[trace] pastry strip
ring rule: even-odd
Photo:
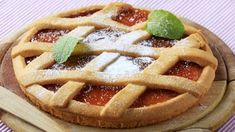
[[[72,81],[69,81],[65,84],[57,91],[56,92],[50,100],[50,104],[51,106],[60,107],[66,107],[68,104],[70,100],[72,100],[73,97],[83,88],[84,84],[85,83],[81,83]]]
[[[120,117],[125,110],[132,105],[133,102],[145,91],[146,87],[144,86],[132,84],[128,84],[128,85],[112,97],[112,99],[105,105],[100,114],[101,116],[106,117]]]

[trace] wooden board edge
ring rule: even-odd
[[[8,127],[10,127],[13,131],[18,132],[43,132],[42,130],[38,129],[38,128],[31,125],[17,117],[9,113],[7,113],[3,115],[1,119],[4,123],[8,125]]]
[[[217,59],[218,61],[218,65],[215,75],[215,80],[213,81],[227,80],[228,78],[227,79],[228,74],[227,72],[226,65],[223,58],[222,57],[220,51],[217,49],[219,48],[213,47],[212,51],[214,55]]]
[[[202,119],[198,122],[191,126],[190,128],[196,128],[209,129],[213,131],[217,130],[220,127],[232,116],[235,106],[235,81],[233,81],[229,83],[225,94],[222,100],[218,106],[209,114],[204,118]]]
[[[188,129],[177,131],[178,132],[212,132],[212,131],[208,129],[198,128],[192,128]]]

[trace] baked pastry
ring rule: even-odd
[[[36,105],[43,110],[57,117],[67,121],[84,125],[113,128],[128,128],[144,126],[166,120],[178,115],[194,105],[209,89],[214,79],[217,66],[217,60],[213,55],[203,34],[198,30],[193,27],[184,24],[185,31],[183,37],[179,39],[169,39],[152,36],[150,33],[144,30],[147,18],[150,10],[147,10],[133,7],[125,3],[112,3],[104,6],[92,6],[69,11],[49,16],[35,22],[27,32],[22,37],[17,45],[12,50],[12,56],[14,72],[22,90],[29,99]],[[70,34],[83,39],[77,47],[70,58],[64,63],[56,63],[52,51],[53,45],[59,38],[59,37]]]

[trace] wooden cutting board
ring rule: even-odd
[[[235,103],[235,57],[232,51],[227,47],[225,43],[221,40],[214,34],[205,28],[193,22],[183,18],[181,19],[186,23],[202,30],[202,31],[208,38],[209,44],[212,49],[214,54],[217,58],[219,62],[218,68],[216,72],[216,77],[214,82],[207,95],[201,99],[199,103],[190,109],[186,112],[168,121],[163,122],[158,124],[145,127],[138,128],[132,129],[105,129],[83,126],[68,123],[55,118],[51,116],[49,117],[60,123],[64,127],[71,131],[152,131],[161,130],[165,131],[170,130],[177,130],[188,131],[197,130],[206,131],[215,130],[227,121],[232,114],[234,109]],[[24,99],[27,100],[21,91],[18,85],[13,72],[11,59],[10,52],[13,45],[17,44],[17,40],[27,30],[27,26],[18,32],[9,37],[4,41],[0,42],[0,58],[1,66],[0,79],[1,85],[18,95]],[[0,118],[15,131],[42,131],[34,126],[32,126],[11,114],[1,111],[0,112]]]

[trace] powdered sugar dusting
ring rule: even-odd
[[[199,111],[203,111],[207,109],[208,107],[208,105],[205,105],[201,103],[199,103],[199,107],[197,107],[201,110]]]
[[[139,69],[142,70],[145,68],[154,61],[154,59],[149,57],[136,57],[138,58],[134,58],[133,61],[134,64],[139,66]]]
[[[43,75],[48,77],[53,76],[59,75],[61,72],[58,70],[45,70],[43,73]]]
[[[113,41],[114,42],[122,35],[126,33],[117,29],[105,28],[107,29],[103,29],[97,30],[94,32],[88,35],[83,41],[83,43],[84,43],[90,44],[101,40]]]
[[[113,74],[124,74],[126,73],[131,74],[135,73],[139,71],[139,67],[138,66],[133,64],[132,61],[131,61],[127,59],[131,59],[130,58],[123,56],[122,56],[118,59],[104,70],[104,72],[110,73]]]
[[[133,74],[137,73],[142,70],[154,61],[154,59],[149,57],[137,57],[135,58],[126,56],[122,56],[120,57],[113,63],[107,67],[106,68],[104,71],[105,72],[113,74]]]
[[[43,90],[41,90],[37,92],[37,98],[41,100],[45,99],[45,95],[47,91]]]

